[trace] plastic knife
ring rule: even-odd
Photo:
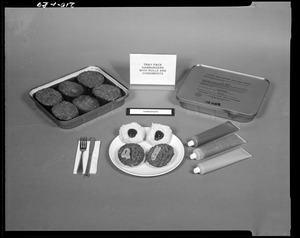
[[[96,139],[93,137],[91,137],[89,138],[90,142],[89,151],[89,155],[86,169],[84,175],[84,177],[89,177],[90,175],[90,169],[92,157],[94,149],[94,147]]]

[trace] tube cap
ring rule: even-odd
[[[186,144],[191,147],[195,145],[194,141],[192,140],[191,140]]]
[[[199,167],[195,167],[193,171],[196,175],[197,174],[201,172],[200,168]]]
[[[196,159],[197,157],[198,156],[194,153],[193,153],[190,155],[190,159]]]

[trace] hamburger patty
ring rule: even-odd
[[[131,143],[129,143],[124,145],[119,149],[118,153],[118,157],[121,163],[122,163],[125,165],[132,167],[136,166],[142,163],[144,160],[145,155],[144,150],[139,144]]]
[[[79,114],[79,112],[75,105],[71,103],[66,101],[63,101],[59,103],[52,107],[51,112],[52,110],[53,115],[57,118],[61,120],[69,120],[75,117]]]
[[[106,101],[112,101],[116,99],[121,96],[121,90],[117,87],[113,85],[107,84],[103,84],[98,86],[97,86],[93,88],[93,94],[97,97]]]
[[[76,97],[80,95],[84,92],[84,87],[81,85],[77,83],[70,81],[64,81],[58,85],[58,90],[64,95],[70,97]]]
[[[77,77],[77,81],[85,86],[89,88],[93,88],[98,85],[100,85],[104,82],[105,78],[104,77],[101,73],[94,71],[87,71],[80,73]]]
[[[73,104],[81,111],[83,112],[87,112],[92,110],[100,106],[100,104],[97,99],[94,98],[87,95],[81,95],[79,96],[73,100]]]
[[[52,88],[44,88],[46,89],[42,89],[36,92],[35,95],[36,99],[42,104],[46,106],[52,106],[62,101],[63,99],[61,93]]]
[[[174,150],[173,147],[167,144],[159,144],[152,147],[147,154],[146,159],[147,162],[151,165],[155,167],[162,167],[168,164],[171,160],[174,154]]]

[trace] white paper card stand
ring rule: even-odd
[[[130,89],[154,89],[171,90],[175,90],[176,76],[176,67],[177,55],[173,54],[130,54]]]

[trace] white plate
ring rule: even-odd
[[[144,177],[149,177],[162,175],[170,172],[176,168],[182,161],[184,157],[184,147],[182,143],[178,137],[173,134],[171,140],[169,144],[174,148],[174,155],[171,160],[166,166],[157,168],[152,166],[147,163],[143,163],[135,167],[126,166],[119,161],[118,156],[118,151],[125,143],[117,136],[111,143],[109,149],[109,155],[111,160],[115,166],[126,173],[137,176]],[[152,146],[152,145],[145,141],[137,143],[144,148],[145,152],[148,152]],[[146,126],[146,131],[150,130]]]

